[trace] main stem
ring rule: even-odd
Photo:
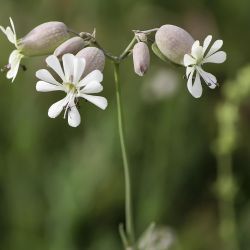
[[[116,92],[117,110],[118,126],[120,143],[121,147],[123,163],[125,180],[125,215],[126,235],[129,246],[126,247],[133,247],[135,243],[134,228],[133,219],[132,206],[131,187],[130,172],[129,167],[126,147],[125,140],[124,131],[123,114],[121,98],[121,91],[119,81],[119,63],[114,63],[114,70],[115,84]]]

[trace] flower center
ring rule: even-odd
[[[68,82],[69,83],[64,83],[65,88],[67,92],[69,92],[76,93],[77,91],[77,90],[76,86],[72,83]]]

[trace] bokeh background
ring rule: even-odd
[[[204,93],[202,99],[196,100],[187,91],[183,68],[176,68],[163,62],[152,54],[150,71],[142,79],[134,74],[131,57],[121,65],[121,73],[127,144],[131,167],[136,230],[138,237],[154,221],[157,225],[167,227],[175,242],[171,249],[196,250],[250,250],[250,244],[250,101],[250,69],[248,65],[250,58],[250,14],[250,0],[177,0],[173,1],[159,0],[43,0],[37,1],[1,0],[0,23],[4,26],[9,25],[8,16],[13,17],[19,38],[37,25],[46,21],[60,20],[76,31],[91,31],[96,27],[98,41],[108,50],[117,55],[124,49],[133,36],[131,30],[156,28],[166,23],[178,25],[186,29],[197,39],[204,39],[209,33],[224,40],[224,49],[228,54],[228,60],[223,65],[207,66],[206,70],[214,72],[222,86],[213,91],[204,86]],[[13,85],[1,73],[0,83],[0,250],[111,250],[122,249],[118,232],[118,224],[124,221],[124,191],[123,172],[116,120],[116,112],[112,63],[107,61],[104,73],[104,95],[110,100],[107,111],[102,111],[87,103],[81,104],[82,125],[72,130],[61,117],[55,120],[47,118],[47,108],[62,96],[58,93],[36,93],[35,88],[35,71],[46,66],[42,57],[23,61],[29,70],[19,73]],[[12,47],[2,33],[0,39],[0,66],[5,65]]]

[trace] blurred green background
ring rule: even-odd
[[[45,0],[35,1],[1,0],[0,22],[5,28],[9,23],[8,16],[13,17],[19,39],[38,24],[53,20],[60,20],[76,31],[91,31],[96,27],[98,41],[108,50],[117,55],[124,49],[133,36],[131,29],[150,29],[166,24],[176,24],[186,29],[197,39],[204,39],[209,33],[224,40],[224,49],[228,54],[228,60],[222,65],[205,67],[218,77],[221,87],[212,92],[205,85],[202,99],[196,100],[187,91],[183,68],[176,68],[161,61],[152,54],[151,67],[145,78],[137,77],[133,72],[132,59],[128,58],[121,67],[121,75],[128,150],[132,170],[133,194],[137,235],[141,234],[152,221],[169,228],[173,231],[176,241],[172,249],[195,250],[250,250],[250,135],[249,131],[250,115],[250,69],[247,65],[250,58],[250,27],[250,0],[177,0],[173,1],[159,0],[90,0]],[[56,93],[44,94],[35,91],[35,70],[45,67],[44,58],[33,58],[23,61],[29,70],[25,72],[20,71],[14,85],[8,81],[4,74],[0,75],[0,216],[0,250],[111,250],[122,249],[118,232],[118,224],[124,221],[124,188],[122,163],[116,123],[116,111],[112,65],[108,60],[104,73],[104,95],[110,100],[107,111],[102,111],[83,101],[81,106],[82,124],[76,129],[70,128],[62,118],[49,119],[47,115],[48,107],[62,96]],[[0,66],[5,65],[12,47],[2,33],[0,39]]]

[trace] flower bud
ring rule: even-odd
[[[105,56],[103,52],[103,51],[98,48],[94,47],[88,47],[83,49],[76,54],[77,57],[83,58],[86,60],[86,64],[84,74],[85,76],[94,70],[100,70],[101,72],[104,70],[105,62]]]
[[[188,32],[181,28],[173,25],[162,25],[156,33],[155,37],[155,41],[159,49],[162,53],[165,56],[171,61],[174,63],[178,64],[183,65],[183,61],[185,53],[186,54],[190,54],[192,45],[193,45],[194,41],[192,37]]]
[[[82,38],[78,37],[73,37],[63,43],[58,47],[56,49],[54,52],[54,55],[61,59],[63,55],[68,53],[76,55],[75,54],[77,53],[86,46],[86,44]]]
[[[133,56],[134,70],[137,75],[142,76],[146,73],[149,67],[150,63],[150,55],[148,47],[146,43],[142,42],[137,42],[139,43],[136,43],[133,49]]]
[[[44,23],[38,26],[31,31],[24,37],[18,41],[18,48],[22,53],[23,55],[28,56],[37,56],[46,55],[51,53],[61,44],[66,40],[70,38],[70,34],[69,34],[67,26],[63,23],[61,22],[52,21],[54,22],[50,22]]]

